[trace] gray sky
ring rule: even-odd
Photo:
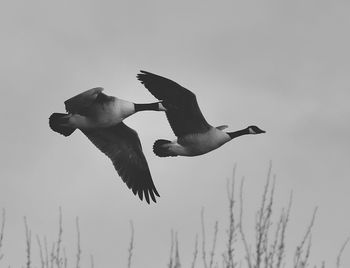
[[[25,1],[2,1],[0,12],[1,46],[0,76],[3,94],[0,100],[0,111],[2,115],[1,154],[0,206],[7,209],[7,221],[3,263],[18,267],[25,263],[23,215],[27,216],[33,234],[46,235],[49,241],[55,240],[57,233],[58,206],[63,208],[65,246],[72,262],[75,252],[75,216],[80,218],[83,265],[87,265],[90,253],[94,255],[96,267],[122,267],[126,265],[129,236],[129,220],[134,220],[135,234],[134,267],[164,267],[168,260],[171,229],[177,230],[180,242],[180,254],[184,265],[190,265],[195,236],[200,230],[200,209],[205,206],[206,222],[210,232],[215,220],[219,221],[218,253],[224,246],[227,218],[226,179],[231,176],[234,163],[238,164],[237,177],[245,176],[245,198],[247,230],[253,230],[254,213],[259,204],[269,162],[273,161],[273,171],[277,176],[276,208],[287,205],[290,190],[295,191],[287,252],[291,256],[309,221],[314,207],[319,206],[313,237],[311,261],[318,265],[323,259],[330,265],[334,263],[338,251],[345,238],[350,235],[349,196],[350,152],[349,148],[350,46],[350,4],[346,1],[272,1],[245,0],[234,1]],[[176,81],[196,94],[204,115],[212,125],[228,124],[232,131],[254,124],[267,131],[265,135],[242,137],[209,154],[193,158],[158,158],[151,152],[154,140],[160,138],[170,139],[174,137],[163,113],[150,112],[140,113],[126,120],[127,124],[138,131],[156,185],[161,197],[156,205],[150,206],[134,197],[117,175],[108,159],[102,154],[79,132],[66,139],[48,128],[48,118],[51,113],[64,111],[63,101],[81,91],[98,86],[105,87],[105,93],[136,102],[147,102],[155,100],[135,77],[140,69],[160,74]],[[343,258],[344,267],[350,267],[349,247]],[[37,253],[33,238],[33,254]]]

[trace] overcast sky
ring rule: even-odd
[[[261,1],[256,0],[220,1],[66,1],[2,1],[0,11],[0,77],[2,85],[0,103],[1,120],[0,161],[0,206],[7,210],[3,264],[18,268],[25,263],[23,216],[27,216],[33,235],[47,236],[49,242],[57,238],[58,208],[63,208],[64,239],[71,264],[76,256],[75,216],[80,218],[83,265],[88,266],[90,253],[94,255],[95,267],[125,267],[130,234],[129,221],[133,220],[135,228],[135,243],[133,267],[165,267],[168,261],[171,228],[178,232],[182,264],[190,266],[196,232],[200,234],[200,211],[204,206],[207,226],[211,232],[215,221],[219,220],[218,253],[225,245],[225,231],[227,220],[226,180],[231,176],[233,165],[237,163],[237,178],[245,177],[245,201],[246,229],[253,231],[254,211],[258,208],[270,159],[277,179],[275,204],[277,208],[287,205],[289,192],[293,189],[294,197],[287,249],[288,257],[293,254],[297,242],[301,239],[315,207],[319,208],[313,235],[311,262],[317,264],[324,260],[332,267],[340,247],[350,232],[350,175],[350,105],[350,36],[350,3],[346,1],[315,0]],[[134,197],[115,172],[109,160],[78,131],[68,138],[50,131],[47,120],[51,112],[64,112],[63,101],[84,90],[98,86],[105,87],[105,93],[136,102],[156,101],[135,76],[141,68],[172,79],[194,92],[205,117],[214,126],[227,124],[233,131],[254,124],[268,132],[263,135],[241,137],[206,155],[193,158],[157,158],[152,151],[153,141],[159,138],[170,139],[174,137],[163,113],[150,112],[140,113],[126,120],[126,124],[138,131],[160,197],[157,204],[148,205]],[[350,266],[349,247],[343,257],[344,268]],[[37,254],[36,241],[33,237],[33,254]]]

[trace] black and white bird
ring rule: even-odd
[[[214,127],[209,124],[204,117],[198,105],[195,94],[173,81],[163,77],[142,70],[137,77],[144,85],[158,100],[162,101],[162,105],[166,108],[166,115],[173,132],[178,138],[172,141],[161,139],[155,141],[153,148],[154,153],[159,157],[176,156],[195,156],[204,154],[216,149],[233,139],[240,136],[248,134],[260,134],[266,132],[253,125],[243,129],[233,132],[227,132],[223,131],[227,126],[222,126]]]
[[[69,136],[77,129],[81,130],[93,144],[111,159],[114,166],[119,175],[136,196],[137,193],[141,201],[145,197],[148,204],[151,198],[156,203],[156,196],[160,197],[153,182],[147,161],[143,153],[140,140],[136,131],[133,130],[122,122],[124,119],[137,112],[146,110],[166,111],[161,102],[142,104],[137,104],[111,96],[106,95],[102,93],[103,89],[99,87],[88,90],[69,99],[64,102],[67,113],[53,113],[49,119],[49,124],[52,130],[65,136]]]

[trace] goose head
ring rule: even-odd
[[[262,130],[258,127],[254,125],[250,125],[252,126],[248,126],[247,129],[250,135],[251,134],[261,134],[267,132],[263,130]]]

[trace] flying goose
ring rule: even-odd
[[[160,102],[143,104],[137,104],[111,96],[106,95],[102,93],[103,89],[99,87],[88,90],[69,99],[64,102],[67,113],[53,113],[49,119],[49,124],[52,130],[66,136],[71,135],[76,129],[80,129],[94,145],[111,159],[114,166],[119,175],[136,196],[136,193],[142,201],[143,194],[148,204],[150,201],[149,196],[156,203],[155,195],[160,197],[153,182],[147,162],[142,150],[140,141],[137,132],[126,125],[122,122],[124,119],[137,112],[146,110],[165,111],[165,109]]]
[[[220,147],[224,144],[237,137],[248,134],[258,134],[266,132],[253,125],[243,129],[233,132],[227,132],[223,131],[227,126],[214,127],[209,124],[204,117],[198,105],[195,94],[173,81],[149,72],[143,71],[136,76],[141,82],[158,100],[162,101],[162,105],[166,108],[166,115],[170,125],[177,139],[172,141],[161,139],[155,141],[153,148],[154,153],[159,157],[178,156],[195,156],[205,154]]]

